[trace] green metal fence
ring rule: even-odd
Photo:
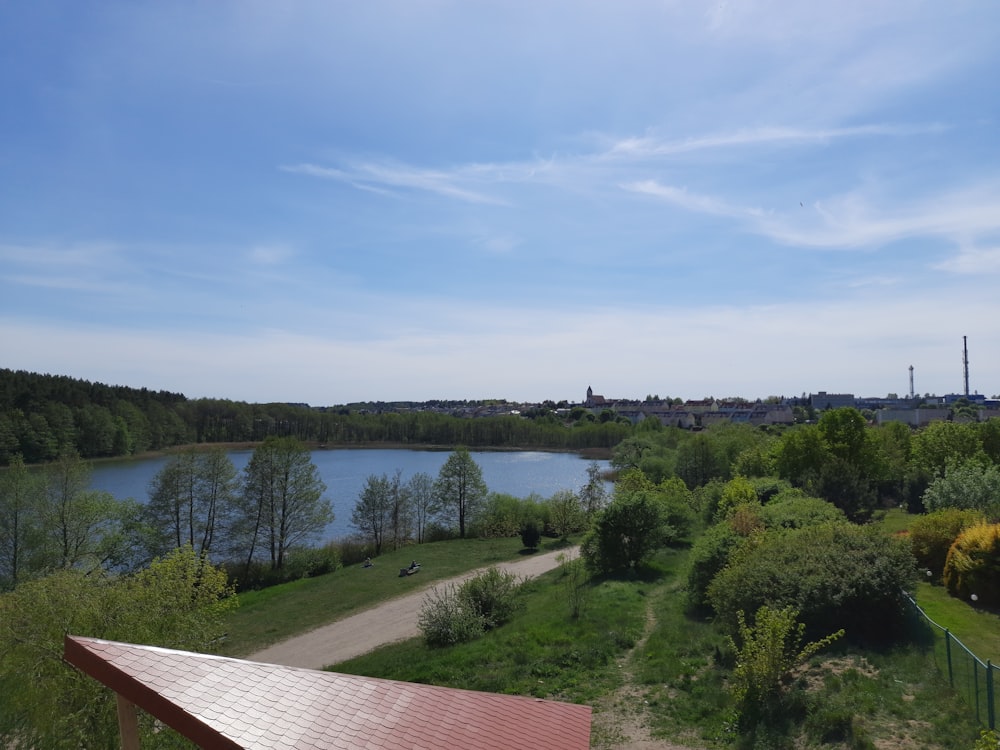
[[[995,674],[999,668],[988,660],[984,662],[975,655],[956,637],[947,629],[934,622],[917,604],[913,598],[907,596],[915,609],[931,627],[934,639],[934,648],[935,660],[942,674],[946,675],[952,687],[974,709],[978,720],[990,729],[996,729],[998,714],[997,695],[994,688]]]

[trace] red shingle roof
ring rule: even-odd
[[[591,709],[587,706],[516,696],[501,695],[266,664],[167,649],[66,636],[64,655],[66,660],[202,747],[287,749],[368,748],[373,750],[478,748],[484,750],[519,749],[532,746],[558,750],[583,750],[589,747]]]

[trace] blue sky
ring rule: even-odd
[[[869,395],[906,394],[911,364],[917,393],[962,392],[962,336],[968,336],[971,390],[1000,393],[1000,8],[994,1],[775,2],[366,0],[360,1],[80,2],[0,3],[0,366],[209,397],[335,404],[354,401],[441,398],[582,399],[588,385],[608,397],[790,396],[821,390]]]

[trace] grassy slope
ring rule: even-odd
[[[480,540],[476,539],[425,544],[384,554],[376,559],[374,568],[364,569],[359,565],[350,566],[329,574],[239,595],[240,606],[227,620],[227,638],[222,651],[225,655],[245,656],[271,644],[310,630],[386,600],[425,586],[431,582],[447,578],[493,563],[515,559],[524,553],[519,539]],[[421,571],[415,576],[399,578],[399,568],[407,566],[414,557],[421,563]],[[542,552],[557,549],[559,543],[548,541],[540,548]]]
[[[395,644],[336,666],[339,671],[482,690],[540,696],[585,703],[607,710],[628,694],[632,709],[644,711],[655,734],[696,746],[722,747],[730,744],[731,706],[724,685],[728,672],[717,660],[727,652],[725,638],[708,622],[693,621],[684,613],[685,552],[666,550],[643,579],[601,580],[590,585],[587,607],[578,621],[570,617],[565,577],[557,570],[529,584],[525,610],[515,621],[477,641],[447,649],[428,649],[420,639]],[[863,741],[878,740],[878,747],[968,750],[979,730],[970,711],[944,684],[930,653],[917,648],[901,648],[885,652],[842,651],[821,654],[799,679],[803,716],[798,720],[830,738],[826,747],[872,747]],[[413,548],[380,558],[376,571],[393,574],[367,579],[368,571],[353,567],[323,577],[245,596],[243,608],[231,620],[229,653],[248,653],[260,646],[392,596],[417,582],[394,577],[413,553]],[[417,547],[420,561],[438,578],[518,555],[519,541],[467,541]],[[962,608],[982,617],[964,603],[944,599],[928,613],[938,621],[948,618],[956,632],[980,630],[1000,633],[996,620],[961,619]],[[923,604],[936,600],[942,589],[923,584],[917,596]]]
[[[728,651],[725,637],[709,622],[691,620],[684,612],[685,551],[667,550],[659,555],[651,571],[642,578],[597,580],[589,588],[588,604],[579,620],[570,619],[566,583],[561,571],[554,571],[530,584],[524,613],[506,626],[473,642],[445,649],[430,649],[419,638],[393,645],[335,666],[337,671],[471,689],[540,696],[591,704],[597,712],[620,710],[644,714],[655,735],[692,746],[731,747],[732,706],[725,686],[729,670],[718,662]],[[828,736],[826,747],[874,747],[863,742],[878,741],[880,748],[924,748],[928,750],[968,750],[979,731],[971,711],[946,687],[930,653],[914,647],[883,652],[838,651],[819,655],[793,688],[801,695],[801,715],[792,720],[793,727],[812,726],[813,737]],[[600,722],[595,720],[594,747],[614,747],[599,733]],[[851,736],[861,744],[847,744]]]

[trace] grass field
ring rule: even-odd
[[[376,559],[374,567],[366,569],[358,565],[342,568],[334,573],[240,594],[240,606],[227,621],[227,636],[221,651],[224,655],[245,656],[274,643],[315,628],[394,597],[422,588],[431,582],[455,576],[470,570],[503,561],[514,560],[526,553],[519,539],[468,539],[426,544],[386,553]],[[401,579],[398,575],[399,568],[407,566],[414,557],[421,563],[421,572]],[[563,545],[548,539],[538,552],[553,551]]]

